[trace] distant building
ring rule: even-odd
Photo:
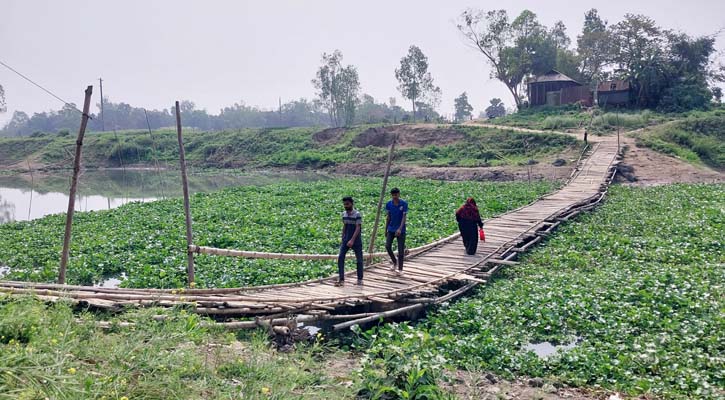
[[[629,81],[621,80],[612,80],[610,81],[605,81],[598,84],[597,91],[597,101],[600,106],[615,106],[626,105],[630,103],[631,95],[631,86]]]
[[[585,86],[562,73],[555,70],[551,70],[545,74],[534,77],[528,81],[528,94],[530,106],[551,105],[572,104],[578,102],[590,106],[593,102],[591,91]]]

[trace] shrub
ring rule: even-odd
[[[559,116],[547,116],[543,122],[543,129],[547,129],[551,130],[555,129],[566,128],[579,127],[580,121],[573,117]]]

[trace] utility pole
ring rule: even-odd
[[[101,103],[101,115],[102,131],[105,131],[104,109],[103,91],[102,88],[102,78],[99,78],[100,93]]]

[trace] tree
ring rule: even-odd
[[[386,104],[378,104],[373,97],[367,94],[363,94],[356,113],[359,123],[373,123],[385,119],[388,112],[388,108]]]
[[[619,77],[631,81],[635,93],[637,104],[643,107],[656,107],[658,100],[658,94],[667,83],[664,71],[665,61],[664,49],[661,45],[666,38],[663,31],[655,23],[652,19],[643,15],[626,14],[623,20],[613,26],[611,30],[612,60],[621,72]]]
[[[352,66],[348,66],[340,70],[339,89],[339,94],[338,98],[340,102],[341,113],[343,117],[345,126],[351,126],[354,122],[356,110],[359,101],[358,94],[360,87],[358,74],[356,68]]]
[[[395,97],[390,97],[389,100],[389,105],[393,122],[394,123],[396,123],[406,117],[407,115],[404,109],[401,107],[397,105],[397,102]]]
[[[607,27],[607,21],[602,20],[596,9],[590,9],[585,15],[585,19],[582,34],[577,37],[577,51],[580,62],[579,69],[586,83],[595,82],[603,78],[602,74],[605,67],[612,57],[611,52],[612,51],[610,42],[611,38],[610,33]]]
[[[356,68],[352,66],[342,67],[342,61],[343,55],[339,50],[335,50],[332,54],[323,53],[322,58],[322,64],[318,70],[316,76],[317,77],[311,81],[318,91],[318,95],[323,106],[328,111],[331,125],[336,126],[349,125],[353,123],[360,85]]]
[[[615,73],[619,78],[628,80],[633,88],[634,100],[637,106],[677,112],[708,107],[714,94],[710,87],[725,80],[725,76],[717,71],[714,60],[716,52],[714,35],[696,38],[659,27],[651,18],[641,15],[626,14],[623,21],[612,26],[610,33],[612,49],[612,61],[618,67]]]
[[[464,92],[454,100],[455,110],[455,121],[459,122],[470,119],[472,115],[473,107],[469,104],[467,94],[468,93]]]
[[[507,86],[518,108],[521,108],[524,79],[530,75],[543,73],[555,67],[559,48],[568,44],[563,23],[558,23],[551,32],[538,22],[536,14],[526,9],[517,18],[510,22],[506,10],[483,11],[468,9],[461,14],[457,27],[469,44],[482,53],[492,68],[491,77],[499,80]]]
[[[434,104],[439,101],[441,89],[433,84],[433,80],[428,70],[428,60],[419,47],[412,45],[409,49],[407,55],[401,58],[400,63],[400,67],[395,69],[395,76],[399,83],[398,89],[403,96],[411,101],[413,106],[413,120],[415,123],[416,106],[420,103]]]
[[[712,56],[716,51],[714,37],[704,37],[694,38],[682,33],[667,32],[668,44],[667,61],[664,72],[668,79],[668,85],[663,89],[658,101],[658,108],[667,111],[673,111],[677,112],[705,108],[709,105],[713,97],[717,98],[718,88],[715,84],[725,79],[713,66]]]
[[[4,133],[8,136],[22,136],[23,130],[29,123],[30,119],[27,113],[20,111],[14,111],[11,119],[3,129]],[[27,133],[30,134],[30,132]]]
[[[441,121],[441,117],[435,109],[436,107],[432,104],[425,102],[420,101],[415,103],[416,112],[413,116],[413,121],[417,117],[422,118],[424,122],[437,121]]]
[[[571,40],[566,32],[566,27],[562,21],[557,21],[550,31],[549,34],[557,48],[564,49],[568,48],[571,44]]]
[[[485,110],[486,116],[490,119],[496,118],[498,117],[502,117],[506,115],[506,111],[504,103],[498,98],[494,98],[490,100],[490,105]]]

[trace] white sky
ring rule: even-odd
[[[276,107],[280,96],[283,102],[302,97],[315,97],[311,81],[320,62],[321,53],[339,49],[344,53],[344,62],[357,66],[363,91],[381,102],[395,95],[399,105],[410,108],[397,91],[394,69],[411,44],[417,44],[429,58],[430,70],[443,95],[439,111],[444,114],[453,113],[453,99],[466,90],[476,114],[487,105],[490,98],[499,96],[508,107],[513,103],[503,84],[489,78],[489,69],[482,56],[465,46],[454,24],[456,18],[467,6],[486,10],[505,7],[513,17],[526,7],[535,12],[543,24],[550,26],[557,20],[563,20],[573,41],[581,29],[585,12],[594,6],[609,23],[617,23],[625,13],[641,13],[654,18],[659,25],[684,31],[692,35],[711,34],[725,26],[725,0],[658,1],[652,0],[631,1],[615,0],[604,2],[548,0],[470,1],[461,0],[349,1],[277,0],[255,1],[172,1],[168,0],[80,1],[0,0],[0,59],[69,101],[82,104],[84,88],[94,84],[94,104],[99,101],[98,78],[104,78],[104,95],[112,100],[148,108],[167,108],[176,100],[188,99],[215,115],[222,107],[241,101],[267,109]],[[9,112],[0,115],[0,124],[6,123],[14,110],[37,112],[61,108],[61,103],[0,66],[0,82],[5,88]],[[725,42],[721,36],[717,48],[723,49]]]

